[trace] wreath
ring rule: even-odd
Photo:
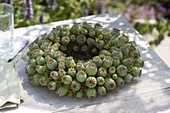
[[[131,82],[141,75],[141,69],[145,62],[141,59],[140,52],[136,47],[136,43],[134,41],[130,41],[128,36],[120,32],[120,30],[114,28],[113,30],[105,29],[102,25],[98,24],[83,22],[85,23],[75,23],[70,27],[69,25],[57,26],[49,33],[45,33],[38,38],[29,46],[29,50],[26,55],[23,56],[23,59],[28,62],[28,66],[26,68],[26,72],[28,75],[30,83],[34,85],[46,86],[50,90],[54,90],[57,96],[61,97],[62,96],[68,95],[72,97],[81,98],[86,95],[90,99],[94,98],[98,95],[105,95],[107,92],[115,90],[123,85]]]

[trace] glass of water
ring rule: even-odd
[[[13,48],[13,41],[12,43],[13,36],[14,24],[14,20],[13,16],[14,10],[13,6],[8,4],[2,3],[0,3],[0,55],[5,53],[9,53],[12,52]]]

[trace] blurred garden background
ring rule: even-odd
[[[0,0],[0,3],[6,3],[11,4],[14,6],[15,10],[15,28],[23,27],[32,25],[41,24],[57,21],[76,18],[90,15],[108,13],[119,13],[123,15],[130,23],[134,28],[138,30],[140,34],[142,34],[147,41],[166,63],[170,66],[170,10],[170,0]]]

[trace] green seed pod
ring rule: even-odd
[[[110,49],[111,53],[113,51],[120,51],[120,49],[119,48],[115,46],[111,46]]]
[[[120,30],[115,28],[112,30],[112,34],[114,37],[118,37],[120,34]]]
[[[62,30],[62,26],[56,26],[56,28],[59,32],[60,31]]]
[[[52,28],[54,29],[50,32],[52,32],[54,36],[60,36],[60,30],[56,29],[58,28]]]
[[[43,56],[44,54],[44,52],[43,51],[38,49],[34,49],[32,52],[31,57],[34,58],[38,57],[39,56]]]
[[[65,75],[66,75],[66,74],[65,70],[61,69],[59,69],[58,73],[59,77],[61,77]]]
[[[67,73],[73,77],[76,75],[76,70],[73,68],[69,68]]]
[[[103,60],[106,56],[107,55],[101,54],[99,54],[99,57]]]
[[[48,40],[49,38],[48,34],[46,33],[45,33],[41,35],[41,38],[44,40]]]
[[[44,65],[45,64],[45,60],[44,57],[40,56],[39,55],[36,59],[38,65]]]
[[[112,66],[113,62],[113,58],[109,56],[106,56],[103,60],[103,64],[102,65],[107,68],[110,68]]]
[[[104,49],[109,50],[109,52],[111,47],[112,47],[110,43],[111,42],[107,42],[104,47]],[[111,56],[111,55],[110,54],[110,56]]]
[[[22,58],[22,60],[26,61],[24,62],[29,62],[30,60],[30,56],[26,55],[23,55]]]
[[[34,58],[30,60],[30,65],[34,67],[36,67],[37,63],[37,62]]]
[[[61,37],[70,36],[70,31],[68,30],[62,30],[61,33]]]
[[[47,48],[51,47],[52,43],[52,42],[48,40],[44,40],[41,46],[40,47],[41,50],[43,50]]]
[[[89,88],[87,89],[86,90],[86,94],[88,98],[88,99],[92,99],[96,98],[97,92],[95,88]]]
[[[98,39],[101,40],[103,39],[103,35],[99,34],[101,35],[98,35]]]
[[[95,64],[96,63],[89,63],[85,68],[86,72],[89,76],[93,76],[97,74],[97,68]]]
[[[110,75],[113,75],[114,74],[116,69],[115,68],[114,66],[111,66],[108,71]]]
[[[83,24],[83,28],[87,29],[89,31],[94,28],[92,24],[93,23],[89,23],[85,22]]]
[[[68,24],[64,24],[66,25],[63,25],[63,30],[70,30],[70,26]]]
[[[56,43],[60,43],[60,36],[57,36],[57,34],[54,38],[54,42]]]
[[[98,86],[97,90],[98,94],[102,96],[106,94],[106,88],[103,86]]]
[[[98,51],[97,48],[93,48],[92,50],[92,54],[96,55],[97,53],[98,55]]]
[[[53,59],[48,55],[46,56],[45,57],[45,61],[47,61],[51,59]]]
[[[34,67],[30,65],[28,65],[26,69],[26,73],[29,75],[32,75],[36,74],[36,71]]]
[[[56,92],[56,95],[59,97],[65,96],[68,92],[68,88],[64,87],[66,86],[61,86],[61,88],[60,86]]]
[[[143,67],[144,65],[144,61],[140,58],[136,58],[134,64],[134,66],[139,67]]]
[[[58,55],[57,56],[57,51],[54,51],[53,48],[49,54],[50,57],[54,59],[56,59]]]
[[[70,86],[71,90],[74,91],[79,91],[81,87],[81,84],[78,82],[74,80],[74,82],[73,80]]]
[[[141,72],[142,72],[140,68],[136,67],[132,67],[132,71],[131,74],[135,77],[140,77],[141,76]]]
[[[72,68],[70,67],[74,68],[76,65],[76,64],[73,58],[74,57],[67,57],[65,61],[65,66],[66,64],[67,68]]]
[[[123,45],[120,49],[123,54],[124,57],[127,57],[129,55],[129,51],[130,52],[128,47],[124,46]]]
[[[39,74],[43,74],[47,71],[47,67],[45,66],[37,65],[35,69]]]
[[[98,40],[95,44],[98,49],[101,50],[104,48],[105,44],[106,43],[102,40]]]
[[[120,48],[125,45],[125,42],[121,41],[120,41],[115,45],[119,48]]]
[[[88,34],[88,32],[85,28],[81,28],[80,31],[81,34],[86,35]]]
[[[83,35],[78,35],[77,38],[76,42],[77,40],[77,44],[82,45],[84,45],[86,42],[86,37]]]
[[[59,50],[58,50],[55,55],[55,59],[59,62],[59,59],[61,61],[65,61],[67,55],[61,51]]]
[[[68,26],[67,24],[62,26],[64,27],[62,29],[67,31],[70,30],[69,24]]]
[[[83,96],[83,91],[81,90],[76,93],[76,98],[81,99]]]
[[[79,51],[79,47],[75,45],[74,47],[73,45],[73,50],[74,52],[78,52]]]
[[[63,83],[67,85],[71,84],[72,80],[72,77],[69,75],[64,75],[61,80],[62,80]]]
[[[51,71],[50,73],[50,77],[54,80],[58,80],[59,78],[58,72],[56,71]]]
[[[48,35],[49,39],[52,41],[54,41],[54,34],[50,32]]]
[[[111,37],[110,40],[111,45],[114,46],[119,42],[119,38]]]
[[[58,62],[58,69],[65,69],[66,67],[64,62],[62,61],[60,62]]]
[[[114,90],[116,86],[116,85],[115,81],[111,78],[105,78],[105,82],[104,86],[105,86],[107,90]]]
[[[67,50],[67,46],[62,46],[64,45],[60,46],[60,50],[64,52],[68,51]]]
[[[118,57],[113,57],[113,66],[116,67],[120,64],[120,61]]]
[[[59,55],[57,61],[60,62],[65,62],[66,58],[65,56]]]
[[[79,25],[75,24],[71,27],[71,30],[70,30],[72,34],[77,34],[80,28]]]
[[[74,43],[75,41],[76,43],[76,36],[75,35],[71,35],[70,37],[70,41]]]
[[[125,58],[127,59],[123,59],[122,63],[126,66],[132,66],[133,64],[133,60],[130,58]]]
[[[31,76],[30,81],[33,85],[40,85],[39,80],[42,76],[43,75],[37,74],[33,75],[35,76]]]
[[[103,62],[99,56],[95,56],[96,57],[93,57],[92,61],[97,65],[95,66],[100,67],[101,66]]]
[[[123,34],[119,36],[119,40],[125,42],[123,43],[127,43],[129,41],[129,37],[128,37]]]
[[[90,37],[95,37],[96,33],[94,29],[90,29],[88,34],[89,34]]]
[[[112,77],[115,81],[118,77],[118,75],[117,74],[113,74]]]
[[[35,49],[39,49],[39,45],[36,43],[32,43],[29,47],[30,52],[31,51]]]
[[[130,83],[132,81],[133,77],[131,74],[126,74],[124,77],[125,84],[126,83]]]
[[[35,44],[36,42],[39,46],[39,49],[42,44],[43,40],[43,39],[37,38]]]
[[[87,45],[91,47],[95,44],[95,40],[92,38],[88,38],[87,41]]]
[[[81,48],[81,51],[84,52],[88,52],[88,46],[87,45],[83,45]]]
[[[121,77],[118,77],[116,80],[116,85],[118,86],[120,86],[124,85],[125,82],[124,81]]]
[[[50,81],[47,86],[49,90],[55,90],[56,88],[56,82],[54,81]]]
[[[83,62],[78,62],[76,66],[77,71],[84,70],[85,68]]]
[[[95,77],[89,77],[85,80],[87,81],[85,82],[87,87],[92,88],[93,88],[97,85],[97,81]]]
[[[47,85],[49,81],[49,80],[46,76],[42,76],[39,80],[40,85],[43,86],[47,86]]]
[[[52,48],[55,52],[56,51],[59,49],[60,45],[59,43],[55,43],[51,46],[51,50]]]
[[[101,34],[102,34],[102,28],[95,28],[96,36],[100,36],[101,35],[103,37]],[[102,39],[103,39],[103,38],[102,37]]]
[[[53,70],[55,70],[57,66],[57,61],[55,59],[52,59],[48,60],[46,64],[48,68],[48,69]]]
[[[44,51],[44,56],[45,56],[49,55],[50,57],[51,52],[56,52],[52,49],[50,48],[45,48]]]
[[[100,85],[104,85],[105,81],[106,80],[102,77],[97,77],[97,84]]]
[[[105,41],[109,41],[111,39],[112,35],[110,31],[109,32],[105,32],[103,35]]]
[[[112,54],[107,50],[101,50],[99,54],[103,54],[107,56],[111,56]]]
[[[82,70],[81,70],[77,72],[76,77],[77,81],[82,83],[83,82],[86,80],[87,76],[87,74]]]
[[[135,50],[130,52],[130,56],[134,58],[139,58],[140,57],[140,53],[139,50]]]
[[[113,50],[112,52],[112,56],[117,57],[120,59],[124,58],[123,57],[123,53],[119,50]]]
[[[100,67],[98,70],[98,71],[97,75],[102,77],[106,77],[107,73],[107,69],[103,67]]]
[[[119,65],[116,69],[116,74],[117,72],[118,76],[122,77],[126,75],[127,73],[127,67],[123,65]]]
[[[69,44],[70,40],[71,39],[67,36],[63,37],[61,39],[61,44],[67,46]]]

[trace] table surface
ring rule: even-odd
[[[58,98],[53,91],[49,91],[46,87],[34,86],[29,83],[27,75],[25,73],[25,68],[27,64],[20,59],[16,66],[24,89],[25,99],[23,103],[16,108],[12,109],[2,110],[1,112],[19,113],[24,112],[37,113],[42,112],[40,113],[53,112],[70,113],[74,112],[82,113],[86,112],[95,113],[101,113],[106,112],[111,113],[115,112],[124,113],[155,113],[155,112],[170,113],[170,69],[156,53],[152,50],[144,39],[128,22],[124,17],[118,14],[105,14],[101,15],[95,15],[76,19],[60,21],[42,25],[38,25],[27,27],[15,29],[14,33],[16,37],[29,38],[31,43],[37,37],[44,33],[52,30],[52,28],[58,25],[71,24],[75,22],[81,22],[85,21],[90,22],[96,22],[100,23],[105,27],[110,29],[115,28],[121,29],[123,32],[131,34],[136,42],[138,47],[141,52],[141,55],[145,63],[144,67],[142,71],[142,76],[132,83],[126,85],[121,88],[118,92],[111,92],[102,97],[100,96],[93,100],[89,100],[85,98],[79,100],[71,98],[67,96]],[[27,47],[23,52],[27,50]]]

